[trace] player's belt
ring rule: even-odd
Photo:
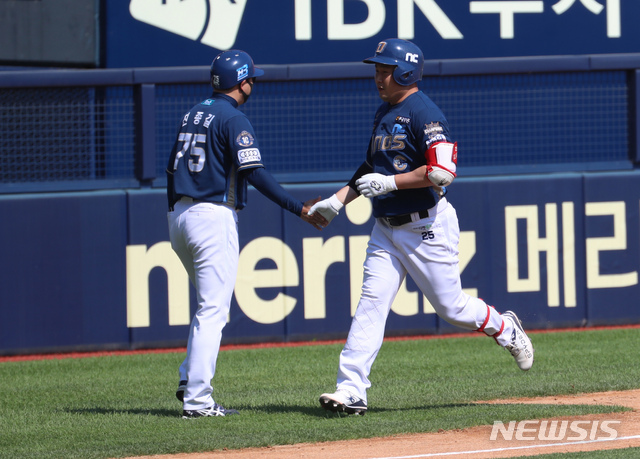
[[[186,196],[182,196],[179,200],[178,202],[180,202],[188,204],[195,204],[204,202],[208,201],[203,201],[199,200]],[[228,207],[234,210],[234,211],[238,211],[237,210],[233,205],[233,204],[226,203],[212,202],[208,202],[210,204],[214,205],[218,205]],[[172,212],[175,210],[175,206],[170,206],[168,211]]]
[[[425,209],[417,212],[390,217],[385,217],[385,219],[390,226],[401,226],[405,224],[425,218],[429,217],[429,209]]]
[[[396,216],[388,217],[383,217],[391,227],[401,226],[408,223],[417,221],[431,216],[432,217],[438,213],[438,208],[442,209],[442,205],[446,205],[447,199],[443,198],[432,208],[410,213]]]

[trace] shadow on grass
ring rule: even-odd
[[[322,418],[332,415],[342,417],[351,416],[345,413],[337,413],[325,410],[318,404],[317,406],[311,405],[299,406],[301,405],[292,405],[288,406],[282,405],[271,405],[267,404],[258,406],[233,406],[240,411],[249,410],[255,412],[271,414],[284,414],[293,413]],[[434,410],[473,407],[477,404],[469,403],[461,403],[459,404],[450,404],[428,405],[400,408],[370,407],[368,412],[379,413],[390,413],[406,411],[429,410]]]
[[[83,415],[147,415],[161,417],[171,417],[175,418],[181,416],[182,412],[181,409],[170,410],[166,409],[121,409],[99,408],[86,408],[82,409],[65,409],[64,411],[68,413]]]
[[[269,404],[257,406],[243,405],[241,404],[232,406],[241,413],[268,414],[299,414],[307,416],[321,418],[332,417],[355,417],[344,413],[337,413],[325,410],[321,406],[305,405],[285,405]],[[145,415],[161,417],[178,417],[182,414],[180,407],[174,410],[164,409],[120,409],[100,408],[65,409],[64,411],[69,413],[83,415]],[[383,406],[369,407],[370,413],[391,413],[407,411],[436,410],[443,410],[457,408],[469,408],[478,407],[477,403],[452,403],[450,404],[439,404],[397,408],[387,408]]]

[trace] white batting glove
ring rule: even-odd
[[[342,202],[341,203],[335,194],[328,198],[318,202],[312,206],[308,213],[309,216],[312,216],[316,211],[322,215],[329,223],[336,216],[337,216],[344,205]]]
[[[393,175],[388,176],[376,173],[371,173],[363,176],[356,181],[357,188],[361,195],[369,198],[385,194],[398,189]]]

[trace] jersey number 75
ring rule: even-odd
[[[178,142],[184,142],[180,151],[176,155],[173,167],[174,171],[177,170],[179,161],[185,154],[189,154],[188,166],[190,171],[195,172],[199,172],[203,170],[206,157],[206,153],[205,149],[197,144],[206,144],[207,136],[204,134],[180,133],[178,137]]]

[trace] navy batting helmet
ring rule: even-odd
[[[379,43],[374,56],[364,60],[363,63],[376,64],[374,63],[396,66],[393,73],[394,80],[400,85],[407,86],[420,81],[422,78],[424,59],[423,54],[419,47],[409,41],[395,38],[393,39],[388,39]]]
[[[216,89],[228,89],[249,78],[263,76],[265,71],[255,67],[252,59],[246,52],[238,50],[230,50],[222,52],[215,57],[211,65],[210,73],[211,77],[211,85]]]

